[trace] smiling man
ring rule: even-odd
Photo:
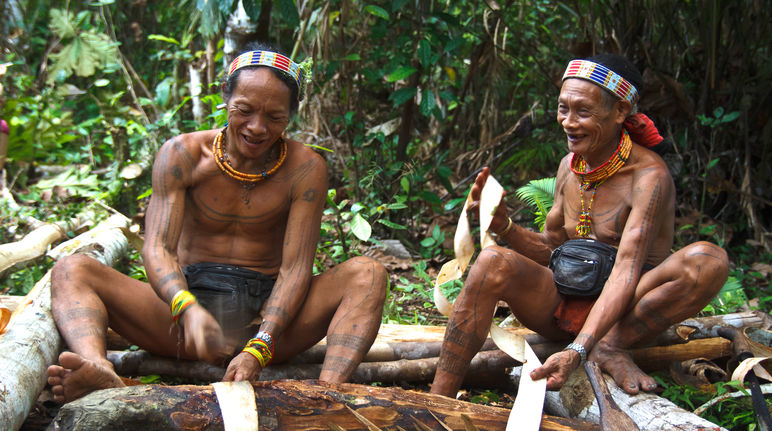
[[[184,134],[166,142],[157,154],[152,173],[153,193],[147,212],[143,257],[149,284],[140,282],[80,254],[58,261],[54,268],[52,282],[52,311],[58,328],[71,351],[60,354],[59,363],[48,368],[48,379],[57,401],[70,401],[97,389],[124,385],[105,356],[105,335],[108,326],[133,343],[154,354],[185,359],[200,359],[215,364],[228,364],[224,380],[255,380],[267,364],[285,361],[326,337],[328,349],[319,379],[341,383],[350,376],[374,340],[380,324],[387,279],[385,268],[370,258],[356,257],[314,277],[312,270],[327,189],[326,165],[321,156],[301,143],[284,137],[284,132],[302,96],[304,78],[300,66],[267,45],[257,44],[250,47],[231,63],[223,90],[228,122],[226,128]]]
[[[670,254],[674,235],[674,183],[663,160],[648,148],[663,140],[649,119],[635,112],[643,78],[634,66],[623,57],[608,54],[568,63],[559,97],[557,120],[565,132],[570,153],[563,158],[557,171],[554,204],[547,217],[544,232],[533,232],[515,225],[506,213],[506,206],[500,202],[490,226],[509,247],[491,246],[482,251],[469,272],[464,287],[454,303],[431,392],[455,397],[472,358],[485,341],[496,303],[503,299],[523,325],[553,340],[566,340],[567,348],[551,356],[530,376],[535,379],[547,378],[548,389],[560,389],[569,374],[588,358],[597,362],[629,394],[656,389],[656,381],[637,367],[628,352],[629,347],[650,339],[677,322],[696,314],[715,296],[727,278],[728,266],[726,251],[711,243],[697,242]],[[490,173],[486,167],[478,176],[472,189],[472,210],[479,207],[480,193]]]

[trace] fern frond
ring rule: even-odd
[[[516,190],[516,196],[528,205],[533,207],[533,212],[535,216],[535,223],[539,226],[539,230],[543,230],[547,214],[552,207],[554,199],[555,177],[545,178],[533,180]]]

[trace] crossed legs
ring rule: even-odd
[[[455,303],[447,327],[431,392],[454,397],[462,383],[472,357],[479,351],[487,335],[496,302],[504,300],[521,323],[548,338],[556,340],[570,340],[571,336],[556,326],[553,315],[560,301],[550,270],[509,249],[495,246],[484,249],[469,272],[465,285]],[[627,350],[634,345],[652,338],[673,324],[697,313],[714,297],[726,279],[728,268],[727,252],[712,244],[702,241],[681,249],[642,277],[638,284],[630,311],[596,345],[589,356],[628,393],[654,389],[657,385],[652,378],[641,371],[633,362]]]

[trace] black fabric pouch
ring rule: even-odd
[[[204,262],[185,266],[182,270],[187,280],[189,290],[196,296],[198,302],[211,313],[221,325],[226,335],[240,332],[257,316],[263,304],[271,293],[275,280],[259,272],[226,264]]]
[[[553,251],[550,258],[549,267],[553,272],[554,280],[559,293],[570,296],[598,296],[610,274],[616,258],[617,249],[604,243],[590,239],[573,239],[566,242]]]

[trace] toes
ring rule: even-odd
[[[80,355],[70,352],[62,352],[59,357],[59,362],[61,367],[73,370],[80,368],[84,364],[84,359]]]

